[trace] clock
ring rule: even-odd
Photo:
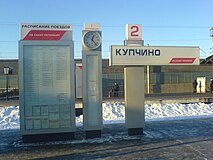
[[[99,31],[90,31],[86,32],[83,36],[83,44],[85,48],[94,50],[98,48],[101,44],[101,35]]]

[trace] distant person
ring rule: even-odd
[[[213,93],[213,80],[211,80],[210,85],[210,92]]]
[[[119,89],[120,89],[118,84],[116,83],[114,83],[113,89],[114,97],[118,97],[118,93]]]
[[[113,87],[109,90],[108,95],[109,98],[112,97],[113,89]]]
[[[193,85],[193,92],[196,93],[197,86],[198,84],[196,80],[194,80]]]

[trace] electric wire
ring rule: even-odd
[[[167,25],[169,26],[153,25],[142,25],[143,28],[177,28],[181,29],[181,28],[185,29],[188,28],[190,29],[195,28],[200,29],[204,28],[208,28],[208,29],[212,27],[208,26],[176,26],[178,25],[171,26]],[[101,25],[101,27],[112,28],[121,28],[122,26],[122,28],[126,25],[124,24],[122,25]],[[20,24],[16,23],[0,23],[0,26],[20,26]],[[75,23],[71,25],[74,27],[83,27],[83,25],[81,24],[75,24]]]
[[[142,25],[143,28],[152,29],[152,28],[163,29],[207,29],[212,28],[209,26],[179,26],[173,25],[175,26],[170,26],[152,25]],[[209,39],[205,38],[201,38],[199,39],[158,39],[160,40],[154,39],[146,39],[147,42],[159,42],[176,41],[209,41]],[[123,25],[101,25],[101,28],[124,28],[125,24]],[[3,26],[20,26],[20,24],[14,23],[0,23],[0,27]],[[123,43],[123,41],[112,41],[106,40],[108,41],[101,41],[104,43]],[[9,41],[2,40],[0,43],[17,43],[17,41]],[[83,27],[83,25],[81,24],[75,24],[75,23],[71,25],[74,27]],[[16,52],[3,52],[1,51],[0,53],[18,53]],[[76,42],[74,39],[75,43],[81,43],[82,41],[77,40]],[[202,52],[207,53],[203,50],[210,50],[208,49],[200,49]],[[101,51],[105,53],[108,52],[110,51]],[[78,51],[78,53],[81,53],[81,51]]]

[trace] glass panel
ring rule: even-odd
[[[185,84],[186,83],[192,83],[194,81],[192,77],[192,73],[191,72],[189,73],[184,73]]]
[[[178,78],[177,82],[180,83],[185,83],[184,74],[183,72],[179,72],[178,74],[177,72],[178,76],[177,78]]]
[[[169,72],[164,74],[165,76],[165,84],[170,84],[171,82],[171,73]]]
[[[156,84],[156,73],[150,73],[150,84]]]
[[[171,73],[171,83],[177,83],[177,73]]]

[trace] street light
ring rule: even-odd
[[[8,78],[9,74],[12,74],[12,68],[8,67],[4,67],[3,70],[3,72],[6,76],[6,99],[8,102],[8,80],[9,76]]]

